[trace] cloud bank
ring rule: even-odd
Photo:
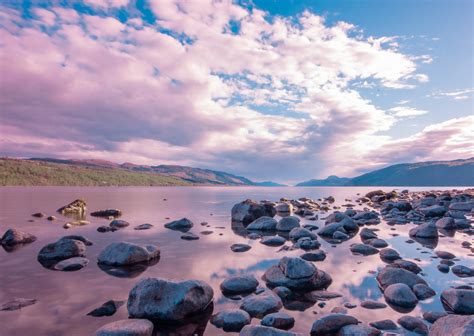
[[[466,146],[472,134],[473,116],[455,119],[427,127],[421,132],[404,139],[394,139],[382,133],[397,125],[399,118],[419,116],[428,112],[404,106],[383,110],[361,94],[358,83],[367,83],[374,88],[406,89],[427,82],[430,78],[417,70],[417,61],[426,62],[426,56],[417,57],[401,53],[394,37],[365,37],[357,27],[345,22],[328,25],[322,17],[306,11],[295,17],[272,16],[256,8],[245,8],[229,1],[150,1],[146,12],[125,0],[87,0],[88,11],[62,7],[32,8],[27,18],[14,8],[1,7],[0,28],[2,74],[0,98],[0,154],[14,156],[50,156],[68,158],[100,158],[120,162],[164,164],[169,163],[214,168],[244,175],[255,179],[298,180],[332,174],[350,175],[364,167],[368,169],[393,162],[455,157],[472,154],[474,148]],[[127,13],[124,18],[116,13]]]

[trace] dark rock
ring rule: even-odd
[[[374,239],[378,238],[377,234],[373,231],[367,228],[363,228],[360,233],[361,240],[363,241],[367,240]]]
[[[474,314],[474,290],[464,289],[459,289],[449,288],[451,289],[444,290],[441,295],[441,301],[444,307],[448,312],[452,312],[455,314],[466,315],[470,315]]]
[[[52,216],[48,216],[47,219],[47,220],[52,221],[56,220],[57,218],[55,216],[51,215]]]
[[[240,336],[302,336],[303,334],[286,331],[270,327],[258,325],[246,325],[241,331],[239,335]]]
[[[81,269],[87,266],[89,262],[89,260],[85,258],[81,257],[72,257],[74,258],[69,258],[61,261],[54,265],[54,270],[63,271],[67,272],[70,271],[76,271]]]
[[[34,242],[36,240],[36,236],[33,235],[23,231],[16,229],[8,229],[4,234],[0,240],[2,246],[11,246],[19,244],[26,244]]]
[[[365,241],[364,243],[365,243],[372,246],[376,248],[384,248],[388,246],[388,244],[385,240],[376,238],[377,239],[370,239]]]
[[[324,251],[320,250],[319,251],[311,252],[304,253],[304,254],[300,256],[303,259],[309,261],[315,262],[320,261],[324,261],[326,257],[326,253]]]
[[[436,226],[438,229],[451,230],[456,229],[454,218],[450,217],[443,217],[436,221]]]
[[[384,292],[384,297],[388,303],[399,307],[410,308],[415,307],[418,302],[417,296],[413,292],[410,287],[403,283],[398,283],[387,286]]]
[[[411,272],[401,268],[390,267],[386,267],[380,271],[377,276],[377,280],[380,287],[384,290],[390,285],[398,283],[403,283],[407,285],[411,288],[417,284],[426,284],[425,280],[415,274]]]
[[[154,326],[152,322],[151,322],[146,319],[125,319],[123,320],[115,321],[107,324],[98,329],[94,334],[96,336],[152,336]]]
[[[436,293],[433,289],[428,286],[424,284],[417,284],[413,286],[413,291],[416,296],[419,300],[424,300],[432,297],[436,295]]]
[[[282,312],[278,312],[276,313],[272,313],[267,315],[262,319],[261,324],[264,326],[272,327],[274,328],[286,330],[290,329],[294,326],[295,322],[295,319],[291,316],[286,313]]]
[[[188,232],[186,233],[185,233],[180,237],[181,239],[190,241],[191,240],[198,240],[199,238],[200,237],[194,234],[195,233]]]
[[[474,335],[474,316],[448,315],[438,318],[431,327],[429,335],[432,336],[470,336]]]
[[[353,254],[366,256],[376,254],[380,251],[379,250],[369,245],[358,243],[360,244],[355,244],[351,245],[350,249]]]
[[[309,230],[301,227],[297,227],[297,228],[292,229],[289,234],[289,238],[293,241],[295,241],[295,242],[302,238],[308,238],[312,240],[316,240],[317,238],[316,234]]]
[[[34,304],[38,301],[35,299],[18,298],[11,301],[4,303],[0,305],[0,311],[11,311],[18,310]]]
[[[383,320],[369,323],[369,325],[370,325],[375,328],[381,330],[394,330],[398,329],[398,326],[392,320],[386,319],[387,320]]]
[[[92,246],[93,244],[90,240],[83,236],[79,235],[66,235],[68,236],[63,236],[62,239],[71,239],[80,241],[84,243],[84,245],[88,246]]]
[[[38,255],[38,260],[44,267],[49,268],[53,267],[57,263],[63,260],[75,257],[85,257],[86,246],[83,242],[78,240],[65,238],[60,238],[57,242],[48,244],[41,249]]]
[[[336,333],[343,327],[347,325],[355,325],[359,323],[359,322],[356,318],[349,315],[341,314],[337,314],[331,313],[333,314],[327,314],[322,316],[313,323],[311,330],[311,336],[325,336],[330,335]]]
[[[379,302],[371,300],[365,300],[360,303],[361,308],[362,307],[368,309],[382,309],[387,307],[387,305],[381,302]]]
[[[350,238],[350,236],[340,231],[336,231],[333,235],[333,239],[340,240],[346,240]]]
[[[417,226],[413,228],[409,231],[409,235],[413,237],[422,238],[438,238],[438,232],[436,226],[432,223],[425,223]]]
[[[44,213],[39,212],[37,213],[32,214],[32,216],[38,218],[42,218],[46,216]]]
[[[134,226],[134,230],[145,230],[150,229],[154,226],[152,224],[146,223],[145,224],[141,224],[135,227]]]
[[[280,310],[284,306],[279,296],[271,291],[267,290],[257,295],[256,294],[245,297],[240,307],[240,309],[244,310],[249,313],[250,316],[253,317],[261,318],[268,314],[276,312]]]
[[[470,268],[466,266],[462,265],[456,265],[451,268],[452,274],[453,272],[456,276],[464,278],[469,277],[473,277],[474,275],[474,268]]]
[[[234,244],[230,247],[233,252],[245,252],[251,249],[251,246],[246,244],[240,243],[236,243],[238,244]]]
[[[280,231],[288,232],[295,228],[300,226],[300,221],[298,217],[294,216],[287,216],[282,218],[281,218],[276,227],[277,230]]]
[[[80,199],[76,199],[76,200],[58,209],[57,212],[62,214],[64,215],[73,214],[82,216],[86,211],[86,203],[84,200]]]
[[[193,226],[194,225],[192,221],[186,218],[183,218],[178,220],[167,223],[164,226],[169,229],[182,232],[186,232],[190,230]]]
[[[341,328],[337,334],[337,336],[377,336],[382,335],[380,331],[374,328],[364,325],[358,325],[350,324],[352,325],[347,325]]]
[[[294,245],[294,248],[299,248],[305,250],[305,251],[310,250],[318,249],[321,245],[321,244],[318,240],[314,239],[311,239],[307,237],[302,237],[304,238],[300,238]]]
[[[122,266],[135,264],[149,261],[158,258],[160,254],[160,250],[154,245],[141,245],[125,242],[115,242],[110,244],[101,251],[98,257],[98,263],[101,264],[113,266]]]
[[[265,236],[260,240],[260,244],[261,243],[268,246],[280,246],[286,243],[286,239],[280,236]]]
[[[258,218],[265,216],[274,217],[276,213],[275,206],[269,203],[259,203],[248,199],[240,203],[234,205],[231,211],[232,221],[241,222],[245,225],[252,222]]]
[[[453,254],[449,252],[445,251],[436,251],[435,253],[439,258],[444,259],[454,259],[456,256]]]
[[[385,249],[381,249],[379,253],[380,253],[380,257],[382,260],[393,261],[401,258],[399,254],[396,250],[389,248],[383,248]]]
[[[119,308],[126,302],[122,301],[109,300],[97,308],[88,313],[87,315],[97,317],[107,316],[111,316],[115,314],[118,308]]]
[[[248,230],[272,231],[276,230],[277,225],[277,221],[273,218],[268,216],[262,216],[251,222],[247,227]]]
[[[445,316],[448,314],[445,312],[439,312],[429,311],[423,313],[423,318],[430,323],[433,323],[440,318]]]
[[[147,278],[139,281],[130,292],[127,305],[129,316],[136,318],[145,318],[155,320],[170,321],[179,321],[204,311],[211,303],[213,299],[213,291],[211,287],[203,281],[195,280],[190,280],[179,282],[170,281],[158,278]]]
[[[250,293],[255,291],[259,284],[256,278],[252,275],[243,275],[239,276],[233,276],[226,279],[221,283],[220,288],[222,292],[226,295],[234,295],[239,294]]]
[[[406,260],[402,259],[397,259],[392,263],[387,266],[391,267],[402,268],[416,274],[420,273],[422,270],[417,264],[411,261]]]
[[[414,332],[421,335],[428,335],[428,328],[426,324],[420,318],[409,316],[404,316],[400,318],[399,317],[398,322],[399,324],[406,329]]]
[[[105,218],[114,217],[120,217],[122,214],[121,210],[115,209],[108,209],[104,210],[101,210],[93,212],[89,215],[96,217],[101,217]]]
[[[246,325],[250,324],[251,318],[249,314],[245,311],[240,309],[229,309],[220,312],[212,316],[211,320],[211,324],[212,324],[218,328],[220,328],[227,332],[238,332]]]

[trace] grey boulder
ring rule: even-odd
[[[250,324],[251,318],[249,314],[245,311],[240,309],[229,309],[220,312],[212,316],[210,323],[215,326],[222,329],[227,332],[238,332],[246,325]]]
[[[413,228],[409,231],[409,235],[413,237],[422,238],[438,238],[438,233],[436,225],[432,223],[425,223],[417,226]]]
[[[384,290],[389,286],[393,284],[399,283],[403,283],[412,288],[417,284],[426,284],[425,280],[413,273],[409,271],[402,268],[388,267],[383,268],[378,274],[376,278],[378,282],[380,287]]]
[[[448,335],[453,336],[469,336],[474,335],[474,316],[456,315],[447,315],[436,320],[431,327],[429,335],[432,336],[444,336]]]
[[[133,243],[123,242],[114,242],[103,249],[98,256],[98,263],[103,265],[116,266],[123,266],[146,262],[159,257],[160,251],[155,245],[138,245]]]
[[[227,295],[232,295],[239,294],[250,293],[255,291],[259,284],[256,278],[252,275],[243,275],[239,276],[233,276],[226,279],[221,283],[220,288],[223,293]]]
[[[177,231],[186,232],[190,230],[193,226],[194,225],[192,221],[186,218],[183,218],[178,220],[167,223],[164,225],[165,227],[166,228]]]
[[[274,218],[267,216],[262,216],[251,222],[247,227],[248,230],[275,231],[277,226],[277,222]]]
[[[416,306],[418,302],[417,296],[413,292],[410,287],[403,283],[397,283],[388,286],[384,292],[384,296],[387,302],[388,303],[397,306],[407,308],[411,308]]]
[[[449,288],[451,289],[444,290],[441,295],[441,301],[444,307],[447,311],[455,314],[464,315],[470,315],[474,314],[474,290],[464,289],[459,289]]]
[[[337,333],[341,328],[347,325],[355,325],[359,323],[359,322],[355,317],[348,315],[336,313],[330,313],[332,314],[327,314],[319,318],[313,323],[310,334],[312,336],[325,336]]]
[[[283,304],[279,296],[273,292],[266,289],[263,293],[253,295],[245,297],[240,307],[240,308],[248,313],[252,317],[261,318],[268,314],[273,313],[278,311],[282,308]]]
[[[64,238],[60,238],[57,242],[49,244],[45,246],[40,250],[37,258],[40,263],[47,268],[51,267],[60,261],[63,260],[75,257],[85,257],[86,245],[82,241],[74,239]]]
[[[288,232],[295,228],[300,226],[300,221],[298,217],[294,216],[287,216],[280,219],[276,227],[277,230],[280,231]]]
[[[11,246],[19,244],[25,244],[34,242],[36,240],[36,236],[18,229],[8,229],[0,239],[0,241],[1,245],[6,246]]]
[[[273,204],[267,203],[261,203],[251,200],[247,199],[247,200],[234,205],[231,212],[232,221],[241,222],[245,225],[255,220],[260,217],[265,216],[274,217],[276,213],[276,210]]]

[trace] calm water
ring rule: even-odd
[[[127,317],[126,306],[122,306],[113,317],[90,317],[85,314],[111,299],[126,300],[130,290],[139,279],[145,277],[161,277],[171,279],[198,279],[206,281],[214,288],[214,312],[239,306],[239,301],[233,301],[223,296],[219,289],[220,283],[230,275],[252,273],[259,279],[266,269],[285,255],[299,256],[302,250],[277,252],[280,247],[268,247],[244,237],[239,229],[231,226],[230,211],[233,205],[247,198],[277,200],[282,197],[291,198],[309,197],[315,199],[332,195],[336,198],[336,204],[345,204],[344,198],[355,198],[357,193],[363,194],[375,188],[329,188],[193,187],[143,188],[68,188],[47,187],[43,188],[0,188],[0,234],[11,227],[24,230],[37,236],[37,241],[9,253],[0,248],[0,303],[17,298],[37,298],[38,302],[19,311],[0,312],[1,335],[88,335],[104,324]],[[361,241],[358,234],[352,239],[334,247],[319,238],[327,255],[326,261],[315,263],[317,267],[328,272],[334,280],[328,290],[340,292],[344,297],[328,301],[324,308],[315,305],[303,311],[285,310],[297,320],[293,330],[307,334],[318,314],[328,312],[346,302],[358,304],[365,298],[385,302],[374,277],[369,271],[376,271],[384,266],[378,255],[365,257],[353,256],[349,250],[349,244]],[[405,244],[411,224],[396,226],[396,232],[383,222],[377,228],[379,237],[384,239],[406,259],[420,258],[425,278],[438,295],[419,304],[409,315],[419,316],[426,310],[442,310],[438,293],[452,285],[469,284],[472,280],[458,278],[452,274],[441,274],[436,267],[438,261],[431,259],[432,251],[418,244]],[[97,255],[103,247],[114,241],[156,244],[161,250],[160,262],[132,278],[120,278],[107,274],[96,265]],[[84,269],[74,272],[58,272],[43,268],[36,260],[38,251],[45,245],[69,234],[80,234],[90,239],[95,245],[87,247],[87,257],[92,262]],[[86,199],[89,212],[106,208],[120,208],[123,212],[122,219],[129,221],[132,226],[113,233],[100,233],[95,230],[100,225],[108,225],[108,220],[88,217],[92,224],[67,230],[61,227],[69,220],[55,213],[56,209],[77,198]],[[188,216],[195,224],[191,232],[198,234],[204,230],[214,230],[212,235],[201,235],[198,241],[185,241],[180,239],[181,233],[165,229],[162,224],[170,221],[166,217],[172,220]],[[467,256],[469,250],[461,248],[461,241],[474,239],[457,232],[454,237],[440,238],[437,249],[450,251],[459,257],[464,265],[472,264],[472,257]],[[402,315],[389,307],[379,310],[370,310],[359,307],[348,312],[365,322],[390,318],[395,320]],[[253,248],[245,253],[233,253],[229,248],[232,243],[248,243]],[[32,213],[40,211],[59,218],[52,222],[40,218],[30,223]],[[221,335],[225,333],[208,323],[204,335]],[[149,222],[155,226],[151,230],[135,231],[133,226]],[[209,223],[210,229],[199,224],[204,221]],[[302,224],[315,222],[302,220]],[[409,188],[414,191],[423,188]],[[401,235],[393,237],[394,232]]]

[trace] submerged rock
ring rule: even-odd
[[[332,314],[327,314],[317,319],[313,324],[311,330],[311,336],[325,336],[337,333],[341,328],[347,325],[355,325],[359,323],[359,322],[356,318],[349,315],[334,313],[330,313]]]
[[[136,318],[143,318],[167,321],[179,321],[204,311],[213,300],[213,290],[207,283],[197,280],[190,280],[179,282],[170,281],[158,278],[147,278],[139,281],[130,292],[127,307],[130,316]]]
[[[474,335],[474,316],[452,315],[449,315],[438,318],[431,327],[429,335],[432,336],[469,336]]]
[[[130,225],[130,223],[124,220],[120,220],[116,219],[112,221],[109,224],[110,227],[119,229],[124,228]]]
[[[126,302],[122,301],[109,300],[97,308],[88,313],[87,315],[97,317],[107,316],[111,316],[115,314],[118,308],[119,308]]]
[[[163,226],[166,228],[177,231],[186,232],[190,230],[193,226],[194,225],[192,221],[186,218],[183,218],[178,220],[167,223]]]
[[[0,311],[12,311],[17,310],[34,304],[38,301],[35,299],[18,298],[11,301],[4,303],[0,305]]]
[[[114,242],[103,249],[98,256],[98,263],[101,264],[113,266],[119,266],[132,265],[138,263],[146,262],[159,257],[160,251],[155,245],[141,245],[125,242]]]
[[[87,258],[79,257],[72,257],[74,258],[69,258],[61,261],[54,265],[54,269],[60,271],[66,271],[64,272],[75,271],[80,270],[88,265],[89,261]]]
[[[199,240],[200,238],[196,234],[189,232],[187,232],[180,236],[181,239],[190,241],[193,240]]]
[[[250,293],[255,291],[259,284],[256,278],[252,275],[241,275],[239,276],[233,276],[226,279],[221,283],[220,288],[222,292],[226,295],[232,295]]]
[[[154,327],[152,322],[151,322],[146,319],[125,319],[123,320],[115,321],[107,324],[103,326],[96,331],[94,335],[97,336],[152,336]]]
[[[365,300],[361,302],[360,306],[367,309],[382,309],[387,307],[387,305],[381,302],[370,300]]]
[[[141,224],[135,227],[134,226],[134,230],[145,230],[150,229],[154,226],[152,224],[146,223],[145,224]]]
[[[247,244],[240,243],[236,243],[236,244],[231,245],[231,247],[230,247],[233,252],[242,253],[240,252],[245,252],[251,249],[251,246]]]
[[[8,229],[1,238],[0,241],[1,245],[6,246],[11,246],[19,244],[27,244],[36,241],[36,236],[18,229]]]
[[[106,218],[113,217],[120,217],[122,214],[121,210],[115,209],[104,209],[106,210],[101,210],[93,212],[89,215],[96,217],[102,217]]]
[[[238,332],[246,325],[250,324],[251,318],[249,314],[245,311],[240,309],[229,309],[220,312],[212,316],[211,320],[211,324],[212,324],[218,328],[220,328],[227,332]]]

